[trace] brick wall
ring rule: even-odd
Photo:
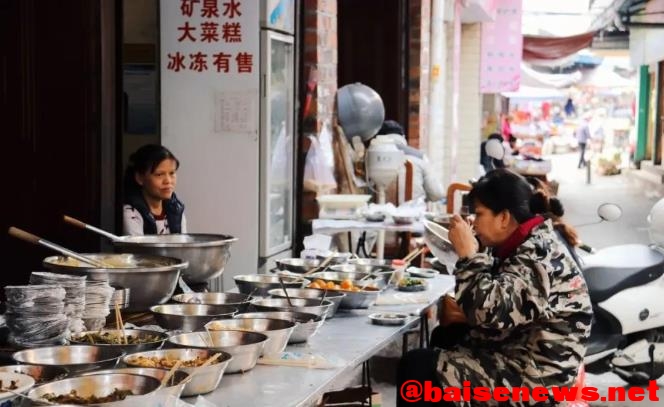
[[[304,236],[311,234],[310,220],[318,217],[318,209],[315,192],[304,190],[301,184],[305,158],[310,144],[307,136],[312,135],[317,136],[325,123],[331,123],[335,114],[335,98],[337,87],[337,0],[303,0],[303,15],[304,19],[303,30],[302,62],[303,70],[300,76],[302,83],[306,84],[313,68],[317,73],[317,83],[311,94],[312,99],[309,112],[302,122],[298,163],[298,178],[300,195],[297,200],[298,204],[297,226],[294,255],[298,255],[301,249]]]
[[[429,96],[430,36],[431,0],[410,0],[409,5],[410,43],[409,50],[409,102],[408,133],[410,145],[425,151],[428,145],[428,122]]]
[[[304,36],[303,63],[304,67],[303,80],[307,81],[310,69],[315,68],[318,73],[318,82],[314,91],[311,109],[303,124],[303,133],[308,134],[318,134],[324,122],[332,120],[334,113],[334,106],[337,87],[337,0],[304,0]]]

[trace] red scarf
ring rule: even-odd
[[[494,254],[502,261],[511,256],[516,250],[527,238],[532,230],[533,229],[544,222],[545,218],[539,215],[537,215],[532,218],[520,224],[516,230],[508,237],[504,243],[494,249]]]

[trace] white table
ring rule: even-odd
[[[384,231],[401,232],[424,233],[424,227],[422,222],[418,221],[406,225],[396,224],[391,221],[375,222],[371,222],[363,220],[347,220],[325,219],[314,219],[312,222],[312,229],[313,233],[328,234],[332,234],[347,231]]]
[[[424,227],[422,222],[416,221],[410,224],[395,224],[392,220],[388,220],[381,222],[371,222],[364,220],[347,220],[325,219],[314,219],[312,223],[312,232],[317,233],[331,235],[343,232],[349,232],[348,244],[352,252],[353,244],[353,239],[350,234],[350,232],[358,232],[375,231],[379,233],[379,237],[376,243],[377,247],[377,258],[383,260],[384,239],[384,232],[408,232],[421,234],[424,233]],[[383,238],[380,238],[382,232]]]
[[[242,374],[224,375],[220,385],[215,391],[203,396],[217,406],[227,407],[273,406],[277,407],[292,406],[311,406],[316,404],[325,392],[335,390],[338,382],[392,341],[417,324],[420,320],[422,311],[437,303],[439,297],[451,291],[454,286],[454,277],[446,275],[441,275],[429,280],[430,286],[428,290],[417,294],[426,296],[428,302],[418,304],[374,306],[364,310],[340,310],[333,319],[326,321],[316,334],[310,338],[308,343],[288,346],[286,351],[303,351],[322,355],[341,362],[340,366],[333,369],[311,369],[294,367],[258,365],[249,372]],[[371,324],[367,316],[373,312],[394,311],[408,313],[413,316],[404,326],[379,326]],[[188,402],[193,403],[196,398],[188,398]]]

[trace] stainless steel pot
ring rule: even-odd
[[[176,258],[159,256],[135,254],[86,254],[86,256],[113,266],[112,268],[97,268],[81,263],[74,259],[62,256],[53,256],[43,259],[43,265],[54,272],[78,275],[85,275],[92,280],[108,280],[109,285],[128,288],[130,292],[128,311],[143,311],[154,305],[167,302],[173,294],[181,271],[188,267],[188,262]]]
[[[239,239],[228,235],[212,234],[171,234],[167,235],[122,236],[112,242],[117,252],[156,255],[179,258],[189,263],[189,267],[182,272],[182,276],[187,283],[201,283],[221,275],[230,257],[230,246]]]

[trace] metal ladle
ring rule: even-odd
[[[82,229],[86,229],[103,236],[113,241],[117,241],[122,240],[122,237],[88,224],[75,218],[71,217],[67,215],[63,215],[63,219],[65,222]],[[193,293],[194,291],[186,283],[181,276],[178,279],[178,286],[182,289],[183,293]]]
[[[7,232],[12,236],[30,243],[47,247],[64,255],[79,260],[79,261],[97,268],[108,268],[109,266],[100,261],[86,257],[78,253],[72,251],[49,241],[18,228],[11,226]]]

